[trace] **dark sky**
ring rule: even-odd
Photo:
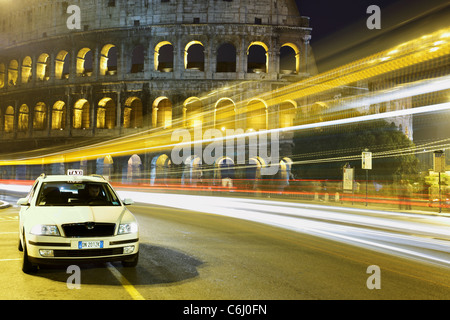
[[[296,0],[299,11],[302,16],[310,17],[310,25],[313,29],[312,43],[316,42],[321,39],[326,35],[337,31],[362,19],[366,20],[369,16],[366,12],[368,7],[371,5],[378,5],[382,11],[388,6],[393,3],[399,2],[399,0],[314,0]],[[416,0],[408,0],[412,2]]]
[[[312,30],[311,44],[319,71],[319,73],[344,64],[393,47],[403,42],[414,39],[442,28],[448,27],[450,19],[450,2],[446,0],[295,0],[301,15],[309,17]],[[380,7],[381,13],[381,30],[368,30],[366,23],[371,14],[367,14],[367,8],[371,5],[376,5]]]

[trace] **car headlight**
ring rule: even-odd
[[[36,225],[31,229],[30,233],[34,235],[38,235],[55,236],[60,236],[60,233],[58,227],[55,225]]]
[[[118,234],[136,233],[138,230],[138,226],[136,222],[132,222],[128,223],[124,223],[119,225]]]

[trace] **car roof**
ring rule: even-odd
[[[107,183],[107,182],[102,176],[98,175],[85,176],[85,175],[81,176],[67,175],[47,175],[43,174],[37,179],[46,182],[70,181],[91,182],[100,182]]]

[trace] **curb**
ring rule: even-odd
[[[4,201],[0,201],[0,209],[4,209],[9,207],[12,205],[9,203]]]

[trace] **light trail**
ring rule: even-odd
[[[250,100],[260,99],[266,102],[267,107],[275,106],[284,101],[293,101],[307,97],[312,97],[321,93],[357,82],[404,69],[410,66],[433,60],[450,54],[450,27],[412,41],[407,42],[396,47],[314,77],[299,82],[237,103],[235,109],[244,110]],[[57,152],[46,156],[24,157],[0,161],[0,165],[37,165],[97,159],[108,154],[114,156],[130,155],[136,153],[162,151],[181,145],[171,141],[171,134],[174,129],[162,132],[154,129],[150,129],[127,137],[121,137],[108,141],[90,146]],[[250,132],[240,135],[227,136],[221,139],[214,139],[192,140],[191,144],[249,137],[261,134],[301,130],[353,123],[386,118],[449,110],[449,103],[441,103],[410,109],[394,111],[374,115],[370,115],[288,127]],[[449,89],[449,76],[437,79],[432,79],[397,87],[393,92],[389,90],[375,93],[370,93],[365,96],[359,96],[357,101],[344,100],[350,104],[329,111],[339,111],[339,109],[365,107],[369,103],[387,101],[391,99],[399,99],[410,96]]]
[[[442,217],[371,210],[332,207],[309,204],[288,203],[279,201],[197,196],[126,191],[118,191],[123,198],[132,198],[139,203],[151,204],[220,215],[257,222],[291,230],[297,232],[305,233],[373,250],[434,263],[450,268],[450,220],[446,217]]]

